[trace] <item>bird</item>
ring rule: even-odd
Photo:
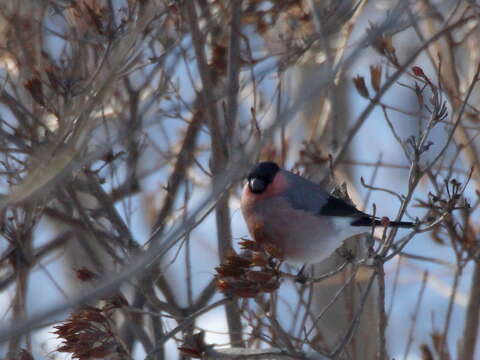
[[[398,221],[387,222],[363,212],[347,202],[332,195],[321,186],[299,175],[281,168],[274,162],[267,161],[258,163],[248,173],[241,197],[241,210],[250,234],[256,241],[266,243],[274,247],[279,257],[291,264],[296,265],[314,264],[320,262],[328,257],[341,246],[344,240],[354,235],[368,232],[372,225],[400,228],[412,228],[416,225],[412,222]]]

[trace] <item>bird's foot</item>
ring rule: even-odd
[[[308,278],[309,277],[305,275],[305,271],[306,265],[303,265],[300,269],[295,278],[295,282],[302,284],[304,284],[307,282]]]

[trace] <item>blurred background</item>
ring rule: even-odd
[[[165,1],[161,0],[5,0],[0,3],[0,341],[0,357],[7,359],[127,359],[234,358],[233,349],[250,359],[258,348],[284,352],[267,358],[356,359],[476,359],[480,304],[479,221],[480,152],[478,99],[480,5],[476,1],[222,0]],[[306,269],[308,276],[325,278],[299,283],[287,277],[276,278],[279,288],[268,293],[255,287],[253,297],[240,294],[237,278],[219,274],[216,268],[241,251],[238,241],[250,238],[240,211],[240,197],[245,175],[254,163],[268,159],[324,185],[340,197],[349,196],[359,209],[378,216],[420,222],[415,230],[375,230],[374,237],[357,236],[324,262]],[[295,275],[299,269],[283,263],[280,270]]]

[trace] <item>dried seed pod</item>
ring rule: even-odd
[[[370,66],[370,70],[371,84],[373,88],[376,92],[379,92],[381,84],[381,80],[382,70],[381,66]]]
[[[359,76],[354,77],[353,80],[355,87],[360,95],[365,98],[368,99],[370,98],[368,89],[367,89],[364,78],[363,77],[358,75]]]
[[[230,254],[232,255],[228,255],[227,254],[225,263],[229,265],[241,267],[243,267],[245,268],[250,266],[252,261],[244,257],[242,257],[236,254]]]
[[[278,289],[280,285],[280,283],[277,278],[274,280],[261,285],[260,287],[260,291],[270,293],[268,292],[272,292]]]
[[[236,296],[244,298],[252,298],[258,295],[260,291],[259,290],[258,288],[251,287],[249,288],[239,288],[234,290],[233,292]]]
[[[252,266],[257,266],[264,267],[268,265],[268,260],[264,254],[263,253],[257,252],[252,257]]]
[[[247,279],[254,282],[259,283],[264,283],[268,282],[275,276],[274,272],[270,270],[262,271],[252,271],[254,270],[247,272]]]
[[[217,289],[221,292],[228,292],[232,290],[233,288],[232,284],[231,282],[224,279],[217,279],[216,284]]]
[[[191,358],[197,358],[201,359],[202,357],[202,352],[198,351],[200,350],[190,348],[185,346],[182,346],[177,348],[183,356]]]
[[[261,251],[261,247],[259,243],[253,240],[243,239],[240,240],[239,244],[241,248],[241,249],[245,250],[256,251]]]
[[[192,335],[187,335],[184,342],[182,346],[178,347],[179,351],[184,355],[193,358],[202,358],[207,346],[204,340],[204,332],[202,331]]]
[[[236,266],[237,265],[227,264],[222,264],[214,269],[218,272],[218,274],[222,277],[238,277],[242,276],[245,272],[244,268]]]

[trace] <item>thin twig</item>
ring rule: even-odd
[[[333,351],[329,354],[331,358],[335,358],[343,351],[346,346],[351,340],[357,328],[360,321],[361,316],[369,294],[374,282],[376,275],[375,271],[371,277],[363,295],[361,299],[360,303],[353,320],[350,326],[342,340],[338,344]]]
[[[386,346],[386,339],[387,317],[385,310],[385,273],[383,268],[384,264],[378,259],[376,270],[378,287],[378,296],[377,300],[378,312],[378,324],[377,331],[378,341],[377,360],[387,360],[388,356]]]
[[[477,341],[476,342],[479,327],[480,305],[480,263],[476,260],[474,267],[474,271],[472,277],[468,304],[466,314],[465,325],[459,348],[458,359],[467,360],[473,360],[474,358]]]
[[[414,337],[415,327],[418,321],[418,316],[421,304],[424,294],[426,286],[428,279],[428,271],[424,271],[420,290],[415,307],[414,313],[411,318],[412,322],[410,328],[408,338],[404,355],[404,359],[407,360]]]
[[[206,110],[210,133],[212,157],[212,173],[216,175],[222,172],[227,163],[227,148],[225,142],[224,132],[220,126],[218,113],[216,107],[214,84],[211,74],[211,70],[207,62],[205,51],[205,39],[200,29],[194,1],[189,1],[185,4],[188,15],[188,24],[190,28],[199,72],[203,87],[201,93],[203,104]],[[231,240],[230,213],[228,201],[228,193],[221,193],[217,202],[216,211],[217,240],[220,260],[222,261],[226,255],[232,248]],[[226,305],[227,320],[230,331],[230,338],[233,346],[242,346],[243,342],[241,335],[242,331],[242,326],[240,316],[236,302],[231,302]],[[236,111],[236,102],[231,102],[230,115],[234,116]],[[231,73],[231,81],[238,81],[238,75],[232,68]],[[236,1],[233,6],[240,6],[240,2]],[[228,101],[233,101],[234,95],[232,91],[232,97]],[[238,31],[232,34],[238,37]],[[238,24],[234,21],[231,25]],[[232,127],[234,122],[229,123]]]
[[[152,359],[156,352],[160,350],[163,344],[173,337],[175,334],[189,326],[196,318],[203,314],[208,312],[213,309],[227,303],[232,300],[228,298],[224,298],[217,301],[193,313],[184,319],[179,325],[164,335],[163,338],[157,340],[155,348],[147,355],[145,359],[148,360]]]
[[[317,324],[319,321],[325,314],[331,306],[335,303],[338,298],[344,291],[347,287],[354,279],[357,273],[359,267],[355,267],[350,276],[340,288],[333,296],[330,301],[326,304],[318,314],[315,319],[309,331],[306,332],[305,339],[307,340],[310,335],[315,328],[316,328]]]
[[[379,91],[371,100],[369,104],[360,115],[352,127],[351,127],[339,149],[334,156],[333,166],[336,167],[342,159],[345,152],[356,134],[385,93],[400,77],[422,52],[426,49],[433,43],[442,37],[448,34],[454,29],[467,23],[470,18],[463,18],[455,23],[445,27],[436,33],[426,41],[421,44],[400,67],[396,70],[394,74],[388,78]]]
[[[463,269],[459,264],[455,272],[455,273],[447,311],[445,318],[445,323],[441,338],[439,347],[440,359],[443,360],[447,358],[448,350],[448,343],[447,339],[451,321],[453,311],[453,307],[457,293],[457,290],[462,273]]]

